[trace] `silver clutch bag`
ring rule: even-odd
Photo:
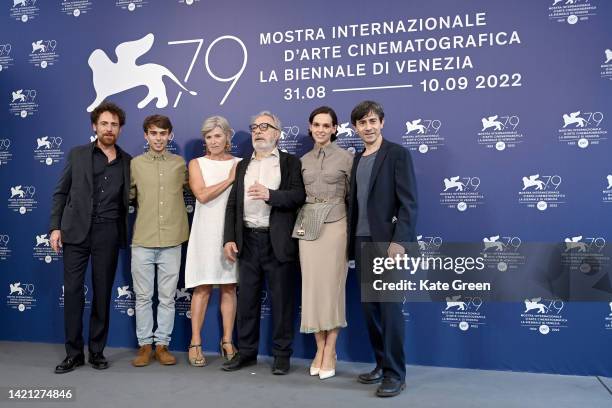
[[[331,203],[308,203],[303,205],[298,213],[292,235],[293,239],[294,238],[310,241],[315,240],[320,236],[321,229],[329,213],[336,204]]]

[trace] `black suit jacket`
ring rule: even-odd
[[[62,234],[62,242],[72,244],[79,244],[85,241],[90,229],[93,210],[93,151],[96,141],[89,144],[75,147],[69,153],[67,161],[53,195],[49,231],[60,229]],[[120,227],[120,246],[124,248],[127,244],[127,211],[129,204],[130,170],[131,156],[116,145],[116,149],[121,153],[124,179],[123,184],[123,204],[125,211]]]
[[[389,242],[404,243],[416,241],[417,195],[416,183],[412,161],[409,151],[401,146],[383,139],[382,145],[378,151],[372,170],[369,186],[367,209],[358,208],[356,178],[357,167],[363,153],[356,155],[352,169],[348,215],[349,223],[349,257],[354,260],[354,234],[356,230],[359,211],[366,211],[373,242]]]
[[[290,154],[279,151],[279,158],[281,181],[278,190],[270,190],[270,197],[267,203],[272,206],[269,222],[271,242],[275,256],[281,263],[298,260],[298,249],[297,240],[291,237],[296,217],[297,211],[305,201],[305,190],[301,174],[301,163],[298,158]],[[228,242],[236,242],[238,250],[238,256],[240,256],[243,243],[244,213],[244,178],[251,159],[244,159],[237,165],[235,181],[230,192],[225,213],[224,244]]]

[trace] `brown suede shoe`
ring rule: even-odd
[[[132,365],[135,367],[143,367],[149,365],[152,360],[153,356],[152,344],[148,344],[140,347],[138,351],[137,355],[132,361]]]
[[[155,356],[156,359],[163,365],[175,365],[177,361],[175,357],[169,352],[167,346],[165,345],[156,345]]]

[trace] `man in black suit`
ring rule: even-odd
[[[271,112],[264,111],[254,117],[250,126],[254,151],[251,157],[243,160],[237,165],[235,182],[231,190],[226,208],[224,238],[224,252],[229,261],[234,262],[239,259],[239,285],[237,315],[238,347],[239,351],[236,357],[223,365],[224,371],[233,371],[256,363],[259,342],[261,295],[265,275],[267,275],[268,289],[271,295],[273,322],[273,349],[274,361],[272,372],[277,375],[288,374],[290,366],[291,346],[293,338],[293,318],[294,276],[297,272],[298,246],[296,240],[291,237],[297,210],[305,202],[305,192],[301,174],[301,162],[296,156],[279,151],[276,145],[280,136],[281,123]]]
[[[365,146],[365,150],[355,157],[351,177],[349,209],[349,256],[356,261],[357,274],[368,274],[367,265],[362,262],[362,243],[385,243],[386,255],[393,258],[404,253],[406,243],[416,241],[415,228],[417,211],[416,184],[412,162],[409,152],[401,146],[384,140],[381,132],[384,125],[384,111],[378,103],[371,101],[364,101],[356,106],[351,113],[351,121]],[[375,394],[381,397],[397,396],[405,387],[404,320],[400,302],[367,302],[361,301],[376,362],[375,370],[358,376],[358,381],[367,384],[381,383]]]
[[[93,299],[91,310],[88,347],[89,355],[88,361],[95,369],[106,369],[109,365],[103,354],[108,335],[110,299],[117,265],[119,248],[127,245],[127,216],[130,182],[130,156],[115,144],[125,121],[125,112],[114,103],[104,102],[91,112],[91,121],[97,140],[89,144],[75,147],[70,151],[67,162],[53,195],[50,225],[50,244],[57,253],[63,247],[64,275],[64,312],[66,357],[54,370],[59,374],[68,372],[84,364],[82,321],[84,305],[84,280],[88,262],[91,257],[92,269]]]

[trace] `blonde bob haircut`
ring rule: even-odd
[[[201,132],[203,137],[217,127],[219,127],[229,140],[232,135],[232,130],[229,123],[227,119],[221,116],[212,116],[204,120],[202,125]]]
[[[220,128],[222,132],[226,135],[226,151],[231,151],[231,141],[233,130],[230,125],[227,119],[221,116],[212,116],[204,120],[202,125],[201,132],[203,138],[205,138],[208,133],[212,131],[216,128]],[[204,140],[204,144],[206,151],[206,153],[209,154],[208,148],[206,148],[206,143]]]

